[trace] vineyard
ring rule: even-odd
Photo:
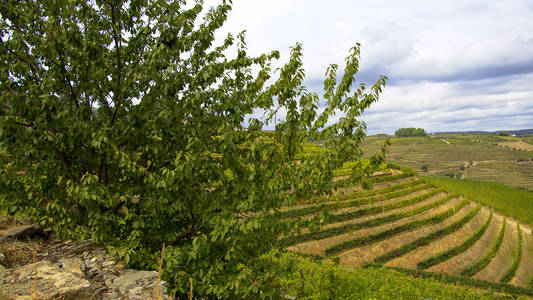
[[[329,258],[347,268],[384,266],[401,272],[418,274],[481,287],[521,294],[533,295],[533,236],[531,226],[512,219],[490,208],[458,194],[451,193],[409,172],[390,171],[369,179],[374,186],[372,190],[344,187],[330,197],[283,209],[278,216],[284,222],[309,219],[320,215],[322,219],[319,228],[305,228],[292,235],[280,236],[281,243],[290,251],[314,257]]]

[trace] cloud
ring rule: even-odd
[[[356,75],[358,82],[373,83],[380,74],[387,75],[390,79],[380,101],[364,114],[370,133],[391,132],[400,127],[410,126],[423,127],[430,131],[457,130],[489,130],[523,128],[533,128],[533,86],[533,3],[527,0],[507,1],[433,1],[411,0],[358,2],[342,0],[326,3],[316,0],[273,1],[235,0],[225,31],[236,33],[246,28],[249,53],[257,54],[277,49],[283,54],[277,66],[288,60],[289,47],[300,41],[304,47],[304,66],[307,76],[306,83],[310,90],[321,93],[325,70],[330,63],[337,63],[342,72],[344,59],[350,48],[357,42],[362,43],[360,72]]]

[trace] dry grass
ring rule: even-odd
[[[386,265],[393,266],[414,269],[416,268],[418,263],[423,260],[436,255],[448,249],[458,246],[465,240],[469,238],[472,234],[474,232],[485,223],[489,216],[490,212],[487,208],[483,208],[477,213],[475,217],[455,232],[444,236],[436,240],[425,246],[419,248],[397,259],[391,261]]]
[[[503,275],[511,264],[512,264],[513,260],[512,252],[516,245],[518,236],[517,226],[516,222],[511,221],[507,219],[507,223],[502,244],[500,248],[495,256],[486,267],[476,274],[474,277],[476,279],[486,280],[491,281],[498,282]]]
[[[503,217],[499,215],[495,214],[486,232],[470,249],[450,259],[428,269],[429,272],[457,274],[465,268],[474,264],[489,251],[494,240],[497,236],[503,222]]]
[[[377,257],[418,239],[421,237],[446,227],[462,218],[467,214],[475,207],[472,203],[465,206],[455,214],[440,223],[432,225],[421,227],[415,230],[395,235],[388,239],[365,246],[349,250],[338,255],[337,255],[340,259],[340,264],[351,267],[359,266],[365,262],[371,262]]]

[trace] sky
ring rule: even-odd
[[[367,124],[369,134],[392,133],[400,127],[420,127],[429,132],[480,130],[490,131],[533,128],[533,0],[479,1],[416,1],[392,0],[388,1],[308,0],[233,0],[233,8],[221,34],[228,32],[237,33],[245,29],[249,54],[255,55],[276,50],[281,52],[280,64],[288,60],[289,48],[298,42],[303,44],[306,87],[321,94],[325,71],[328,65],[335,63],[342,69],[344,60],[355,43],[361,43],[361,66],[356,78],[358,82],[373,83],[381,73],[390,78],[380,100],[364,113],[362,118]],[[208,0],[206,6],[215,5],[218,1]]]

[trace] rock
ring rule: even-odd
[[[165,295],[166,293],[166,282],[162,281],[159,282],[159,286],[157,286],[158,272],[154,271],[142,271],[128,270],[125,274],[115,279],[110,286],[111,289],[115,289],[126,296],[130,299],[144,299],[147,294],[154,294],[158,288],[160,294]],[[166,297],[162,298],[166,300]]]
[[[0,295],[0,299],[100,299],[104,300],[125,299],[158,299],[170,299],[166,294],[166,283],[158,280],[158,273],[154,271],[139,271],[126,268],[124,264],[108,254],[104,248],[90,240],[79,242],[58,240],[53,233],[49,239],[39,241],[40,247],[35,256],[35,263],[23,262],[27,265],[5,268],[1,264],[5,258],[0,252]],[[0,240],[11,239],[21,239],[15,243],[24,245],[27,238],[43,234],[43,230],[40,226],[30,225],[19,226],[16,222]],[[37,290],[37,295],[33,295],[34,290]]]
[[[0,252],[0,265],[4,265],[6,261],[6,258],[4,254]]]
[[[79,258],[61,258],[59,261],[60,267],[64,270],[80,278],[84,277],[83,269],[82,271],[83,261]]]
[[[81,278],[53,264],[49,261],[45,260],[15,268],[0,271],[3,285],[3,293],[8,295],[31,296],[36,287],[38,295],[43,296],[48,295],[49,298],[74,299],[93,299],[98,296],[94,293],[89,281]]]
[[[39,235],[43,235],[44,231],[43,227],[37,225],[31,224],[33,225],[22,225],[13,227],[6,231],[4,235],[0,237],[0,242],[9,239],[21,239],[30,238]]]

